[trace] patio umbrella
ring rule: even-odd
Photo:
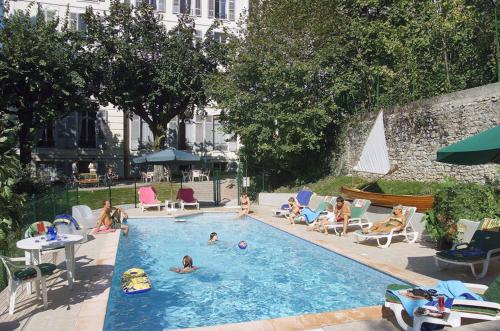
[[[170,166],[172,164],[186,164],[193,163],[201,161],[200,157],[189,152],[175,149],[173,148],[169,148],[164,150],[140,156],[133,159],[133,163],[138,164],[150,164],[161,165],[166,164]],[[170,182],[171,190],[171,201],[173,196],[172,182]],[[182,180],[181,182],[181,188],[182,186]]]
[[[440,149],[437,152],[437,161],[450,164],[471,165],[476,165],[488,163],[500,163],[500,125],[497,126],[458,142]]]

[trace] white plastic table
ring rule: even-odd
[[[70,289],[72,289],[75,276],[75,268],[74,253],[75,255],[74,245],[82,240],[84,236],[78,235],[62,234],[57,236],[57,240],[48,241],[46,235],[42,236],[26,238],[17,242],[16,246],[21,249],[25,250],[29,252],[30,259],[26,261],[26,264],[33,264],[37,265],[42,263],[41,252],[43,250],[54,248],[65,248],[65,259],[67,274],[68,285]]]
[[[179,202],[177,201],[173,201],[165,200],[165,206],[166,208],[171,210],[175,210],[176,207],[179,207]]]

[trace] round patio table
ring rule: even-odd
[[[65,247],[65,259],[67,274],[68,285],[70,289],[72,289],[75,276],[74,245],[82,241],[83,237],[82,235],[61,234],[62,235],[57,235],[57,239],[49,241],[47,235],[32,237],[21,240],[16,243],[17,247],[28,252],[30,257],[26,260],[26,264],[33,264],[37,265],[42,262],[41,253],[43,251]]]

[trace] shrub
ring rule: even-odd
[[[466,219],[475,221],[479,221],[487,217],[495,218],[500,216],[500,205],[498,191],[494,186],[469,183],[465,184],[448,181],[436,192],[433,209],[426,214],[426,230],[433,239],[440,240],[438,239],[452,240],[456,239],[457,229],[456,224],[461,219]]]

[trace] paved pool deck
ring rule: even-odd
[[[42,330],[67,331],[102,330],[120,232],[90,236],[91,240],[78,246],[76,252],[76,282],[73,290],[69,291],[65,278],[64,264],[60,265],[62,270],[50,277],[48,287],[49,308],[44,310],[40,300],[36,301],[33,295],[29,296],[24,292],[19,291],[15,314],[11,316],[8,312],[8,290],[0,292],[0,330],[18,330],[35,331]],[[374,243],[356,243],[353,233],[346,237],[339,237],[332,234],[328,236],[317,232],[306,231],[305,225],[291,225],[285,219],[272,216],[272,207],[254,206],[252,216],[272,226],[302,238],[414,284],[431,285],[440,280],[458,279],[466,282],[488,284],[500,273],[500,263],[492,264],[486,277],[478,281],[473,278],[468,267],[455,267],[440,271],[435,268],[433,258],[435,251],[430,243],[420,242],[411,245],[397,238],[390,247],[385,249],[378,248]],[[398,330],[390,315],[384,314],[382,306],[374,306],[342,311],[296,316],[267,320],[192,329],[200,331],[227,330],[235,331],[242,330],[265,331],[276,330],[318,330],[322,331],[339,330]],[[237,209],[221,207],[170,213],[163,211],[147,211],[143,213],[138,209],[127,210],[131,218],[181,216],[201,212],[235,212]],[[372,221],[380,219],[381,215],[372,213],[369,217]],[[62,263],[63,254],[59,254],[58,262]]]

